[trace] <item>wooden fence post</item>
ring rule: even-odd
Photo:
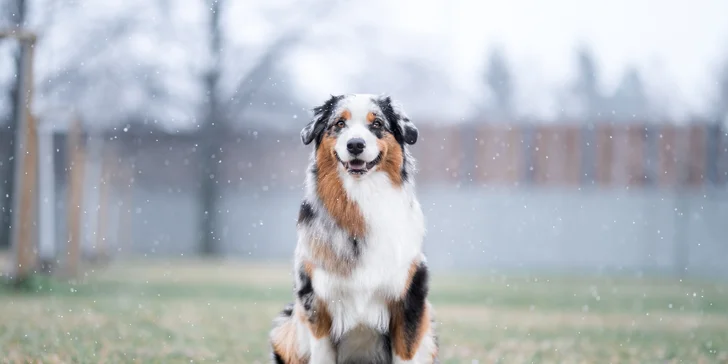
[[[66,273],[71,277],[75,277],[78,273],[80,258],[81,232],[81,214],[84,176],[85,154],[81,136],[82,132],[80,119],[76,115],[70,129],[67,144],[69,160],[68,196],[67,215],[67,256]]]
[[[20,40],[21,48],[21,57],[20,82],[18,102],[19,118],[15,148],[15,179],[13,195],[13,212],[11,226],[12,245],[15,253],[14,278],[19,284],[34,273],[37,265],[35,247],[35,203],[37,196],[36,185],[37,163],[37,130],[31,109],[33,92],[33,66],[34,48],[36,39],[34,35],[25,33],[18,33],[14,36]],[[3,32],[0,37],[9,35]]]

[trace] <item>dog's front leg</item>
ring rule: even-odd
[[[336,351],[330,336],[330,332],[332,324],[331,318],[322,300],[316,299],[309,313],[309,327],[311,330],[311,339],[310,343],[311,351],[310,363],[332,364],[336,364]]]
[[[304,312],[305,320],[310,331],[310,364],[336,364],[336,352],[333,344],[330,338],[330,333],[332,325],[332,319],[324,301],[314,293],[311,277],[312,273],[312,269],[304,264],[304,268],[300,270],[297,295]]]
[[[428,272],[425,263],[420,263],[414,271],[404,295],[398,300],[390,303],[390,335],[392,342],[393,362],[396,364],[413,363],[422,364],[437,363],[437,342],[434,331],[431,308],[427,300],[428,292]]]

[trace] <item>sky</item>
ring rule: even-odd
[[[728,0],[605,1],[551,0],[474,1],[470,0],[338,0],[334,5],[324,0],[231,1],[223,25],[226,31],[225,67],[233,71],[222,82],[228,93],[253,62],[279,37],[293,32],[302,36],[302,41],[283,55],[282,63],[296,94],[303,104],[313,106],[332,94],[352,92],[387,93],[402,101],[407,111],[436,120],[454,122],[477,117],[488,95],[483,76],[487,53],[494,47],[502,47],[515,75],[516,104],[520,116],[554,119],[562,107],[556,96],[575,78],[575,48],[584,43],[592,49],[599,64],[605,93],[613,90],[627,66],[637,66],[646,84],[648,97],[667,118],[679,121],[693,113],[706,113],[716,94],[715,70],[728,55]],[[181,3],[168,0],[172,10],[167,14],[151,8],[141,13],[141,21],[150,23],[120,40],[109,41],[111,51],[90,59],[82,66],[89,73],[109,60],[116,65],[95,88],[87,87],[87,95],[75,98],[104,112],[95,118],[113,120],[113,112],[143,109],[151,97],[131,87],[113,98],[106,97],[123,85],[124,69],[136,65],[161,70],[158,86],[184,99],[183,108],[173,102],[161,106],[154,117],[173,124],[199,123],[194,106],[201,92],[196,83],[205,66],[204,7],[199,0]],[[68,34],[75,32],[90,37],[122,14],[136,12],[151,3],[137,0],[107,0],[104,4],[87,1],[59,12],[52,20],[68,31],[51,33],[55,46],[38,49],[38,83],[62,62],[84,56],[74,44],[84,44]],[[0,44],[0,85],[8,81],[8,47]],[[51,14],[47,11],[35,16],[35,23],[42,23]],[[84,21],[74,16],[84,10],[92,18]],[[86,80],[98,79],[93,72],[86,74]],[[63,8],[65,0],[55,1],[57,7]],[[104,42],[91,45],[104,50]],[[7,106],[0,97],[0,107]]]
[[[728,56],[728,1],[714,0],[677,1],[621,0],[600,1],[552,0],[470,1],[466,0],[402,0],[387,6],[383,4],[360,6],[353,16],[369,19],[397,35],[398,40],[391,40],[395,47],[410,42],[424,41],[430,46],[424,49],[408,48],[425,62],[447,68],[451,86],[450,104],[458,108],[473,109],[472,100],[481,92],[484,58],[490,47],[502,46],[515,69],[519,103],[525,113],[552,115],[556,112],[552,93],[571,80],[574,70],[574,48],[581,43],[588,44],[597,55],[606,92],[614,88],[626,66],[634,64],[643,74],[652,99],[664,104],[677,119],[693,110],[704,110],[716,86],[711,69]],[[305,93],[320,96],[332,90],[349,90],[348,76],[367,69],[367,57],[350,56],[341,50],[314,46],[300,51],[295,72]],[[338,17],[334,28],[339,29],[352,22],[351,17]],[[348,42],[347,48],[357,49],[358,35]]]

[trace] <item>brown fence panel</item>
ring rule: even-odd
[[[612,187],[620,188],[628,186],[641,186],[645,184],[646,180],[646,168],[645,164],[646,152],[646,147],[645,128],[641,125],[631,125],[623,127],[614,127],[611,134],[612,154],[611,166],[610,170]]]
[[[538,184],[563,186],[576,185],[580,183],[580,137],[580,129],[572,126],[554,125],[537,126],[534,141],[534,145],[531,151],[533,157],[534,173],[534,182]]]
[[[705,180],[706,172],[706,165],[707,157],[706,153],[707,149],[707,131],[705,125],[691,125],[686,131],[689,144],[686,155],[688,159],[687,162],[687,183],[689,186],[698,187],[702,186]]]
[[[665,187],[675,186],[678,180],[678,171],[677,153],[679,138],[679,131],[674,125],[662,125],[659,129],[657,145],[658,151],[657,185]]]
[[[596,184],[600,186],[609,186],[612,182],[612,174],[614,155],[614,150],[613,127],[609,125],[598,125],[595,129],[596,134],[595,143],[595,147],[596,179]]]
[[[431,183],[456,182],[462,180],[461,165],[462,153],[461,138],[458,126],[441,126],[439,127],[427,125],[419,128],[420,136],[417,143],[413,147],[413,153],[417,159],[418,175],[418,182]]]
[[[724,128],[720,130],[720,134],[718,138],[718,144],[716,149],[717,155],[715,159],[716,167],[716,182],[720,184],[724,184],[728,183],[728,131]]]
[[[476,181],[488,184],[512,186],[518,184],[522,176],[523,166],[522,143],[523,134],[518,126],[499,124],[488,124],[477,129],[476,157],[475,161]]]

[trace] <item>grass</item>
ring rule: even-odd
[[[267,336],[271,320],[292,296],[290,269],[286,266],[223,262],[121,262],[97,271],[89,271],[81,282],[64,283],[38,278],[36,292],[20,292],[0,289],[0,362],[89,363],[105,362],[184,363],[196,362],[267,363],[269,352]],[[430,296],[437,312],[442,362],[447,363],[728,363],[728,285],[716,283],[671,281],[662,279],[509,275],[455,276],[434,272]]]

